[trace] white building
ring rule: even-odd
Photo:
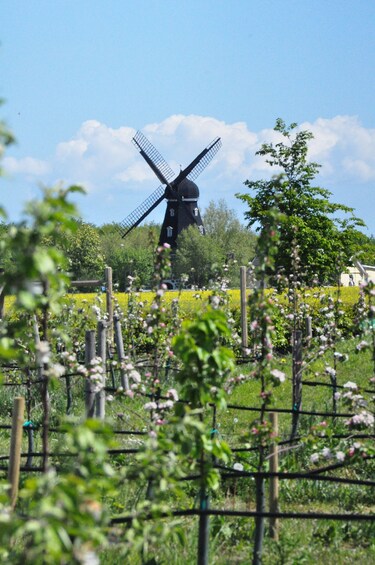
[[[341,274],[340,281],[342,286],[357,286],[368,281],[372,281],[375,285],[375,266],[366,265],[356,262],[355,266],[351,267],[348,267],[347,272]]]

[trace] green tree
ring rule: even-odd
[[[178,239],[178,246],[174,263],[174,273],[179,279],[183,276],[188,277],[187,283],[199,287],[207,286],[209,282],[219,270],[223,262],[222,250],[218,242],[209,236],[202,236],[196,226],[190,226],[181,233]]]
[[[211,201],[203,215],[203,222],[207,233],[203,238],[199,231],[193,226],[182,232],[178,240],[178,249],[176,254],[175,271],[178,276],[184,274],[189,276],[189,283],[200,287],[208,285],[210,280],[217,275],[228,278],[231,286],[237,286],[239,282],[239,272],[238,265],[245,265],[254,257],[256,236],[238,220],[235,211],[229,208],[223,199],[217,202]]]
[[[206,235],[219,240],[224,253],[228,254],[232,254],[239,259],[245,254],[252,256],[254,252],[255,244],[257,239],[254,233],[250,231],[241,223],[233,209],[230,209],[224,199],[221,199],[217,202],[211,200],[203,215],[203,219]]]
[[[66,252],[69,260],[72,277],[74,279],[99,278],[103,276],[105,265],[104,257],[101,252],[100,240],[98,230],[95,226],[79,221],[76,232],[68,239],[66,246]]]
[[[357,230],[353,230],[351,240],[349,243],[352,248],[353,252],[353,256],[359,260],[362,264],[369,265],[375,265],[375,237],[373,236],[369,237],[363,233]]]
[[[151,286],[156,245],[159,235],[159,226],[151,225],[140,226],[134,229],[126,238],[122,238],[122,230],[120,226],[115,224],[105,224],[100,228],[99,233],[101,245],[101,251],[105,259],[106,264],[113,268],[113,281],[118,284],[119,290],[124,291],[127,285],[127,277],[130,276],[136,277],[138,286],[147,287]]]
[[[270,210],[275,209],[281,212],[281,219],[277,227],[280,235],[278,252],[275,259],[276,270],[284,269],[286,276],[292,272],[292,250],[298,245],[301,267],[308,280],[312,280],[315,273],[321,282],[335,282],[341,266],[348,264],[358,227],[364,226],[364,222],[353,215],[353,208],[340,204],[330,202],[331,191],[311,185],[320,168],[319,164],[307,161],[308,143],[313,137],[312,133],[306,130],[296,131],[297,124],[293,123],[288,128],[282,120],[278,118],[274,130],[282,135],[284,139],[278,143],[263,144],[257,155],[265,156],[267,164],[282,171],[268,180],[251,181],[247,179],[244,184],[256,195],[242,194],[236,196],[248,206],[245,216],[249,226],[255,225],[258,232],[267,228],[268,219]]]

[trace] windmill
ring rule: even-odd
[[[202,234],[204,234],[204,228],[197,203],[199,196],[199,190],[194,181],[210,162],[221,146],[220,138],[215,139],[184,169],[176,177],[172,170],[164,159],[144,135],[139,130],[132,140],[134,145],[158,178],[161,184],[148,198],[120,223],[123,232],[122,237],[124,238],[148,216],[163,200],[167,200],[167,206],[158,244],[168,243],[174,250],[177,246],[177,239],[182,230],[191,225],[196,225]]]

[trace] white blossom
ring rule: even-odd
[[[51,365],[48,372],[49,376],[57,378],[61,377],[65,374],[66,370],[66,368],[62,365],[58,363],[56,363]]]
[[[270,371],[270,373],[275,379],[281,383],[285,381],[285,373],[277,369],[274,369]]]
[[[176,389],[171,388],[173,389],[169,389],[166,394],[167,397],[171,397],[176,403],[179,399],[178,394],[176,390]]]
[[[332,458],[332,454],[330,448],[326,447],[322,449],[322,454],[326,459],[330,459]]]
[[[152,411],[150,410],[155,410],[157,409],[157,405],[156,402],[149,402],[144,405],[144,409],[147,410]]]
[[[352,390],[356,390],[358,389],[358,385],[356,383],[349,381],[343,385],[343,388],[346,388]]]
[[[333,368],[329,366],[326,366],[325,369],[325,371],[329,376],[334,377],[336,376],[336,370]]]
[[[356,414],[346,421],[346,424],[350,426],[351,427],[368,427],[373,426],[374,422],[374,418],[372,414],[364,410],[357,414]]]
[[[237,462],[235,464],[234,462],[233,468],[234,470],[239,471],[243,471],[244,468],[242,464]]]
[[[42,364],[47,363],[49,362],[51,353],[48,341],[40,341],[36,346],[37,352],[38,362]]]

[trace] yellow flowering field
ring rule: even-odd
[[[167,306],[172,304],[173,300],[178,300],[180,311],[182,316],[190,317],[194,312],[199,310],[208,303],[210,297],[215,291],[202,291],[184,290],[182,291],[166,291],[164,297]],[[106,298],[105,293],[98,294],[92,293],[74,293],[66,296],[75,303],[78,308],[89,305],[94,305],[100,299],[104,308]],[[338,289],[335,287],[323,287],[325,288],[306,290],[306,300],[312,307],[313,312],[317,310],[321,307],[321,299],[315,296],[319,292],[319,296],[328,294],[336,297]],[[343,307],[346,312],[351,311],[352,307],[357,303],[359,295],[359,287],[340,287],[340,297],[343,303]],[[240,289],[232,289],[227,291],[229,298],[229,302],[231,309],[235,311],[240,309]],[[149,291],[135,293],[137,301],[143,302],[146,307],[153,302],[154,293]],[[126,310],[129,298],[129,294],[125,293],[115,293],[114,298],[118,303],[121,310]],[[14,299],[11,295],[5,298],[5,312],[11,311]]]
[[[214,291],[200,291],[184,290],[182,291],[165,291],[164,298],[166,306],[171,306],[174,300],[178,301],[180,310],[183,316],[188,317],[208,303],[210,297]],[[89,304],[94,304],[97,299],[98,295],[94,294],[72,294],[68,296],[78,305],[82,305],[83,301]],[[136,300],[144,303],[146,307],[152,303],[155,295],[152,291],[146,291],[142,292],[138,292],[132,295],[136,297]],[[235,309],[240,308],[240,289],[228,290],[230,305]],[[128,303],[129,293],[114,293],[114,299],[122,310],[126,310]],[[104,305],[106,298],[104,292],[99,295]]]

